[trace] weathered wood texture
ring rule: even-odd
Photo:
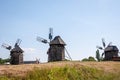
[[[117,47],[115,46],[108,46],[105,50],[105,56],[104,60],[107,61],[112,61],[113,59],[113,57],[118,57],[118,53],[119,51]]]
[[[10,64],[15,65],[19,64],[23,64],[23,50],[18,46],[16,46],[16,47],[12,49],[10,53],[11,59],[10,60]]]
[[[66,45],[64,41],[62,40],[60,36],[56,36],[50,43],[50,47],[47,53],[48,55],[48,62],[56,61],[60,61],[65,60],[65,50],[64,46]]]

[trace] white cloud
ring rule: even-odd
[[[37,51],[35,48],[21,48],[23,49],[25,53],[33,53]]]

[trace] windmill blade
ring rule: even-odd
[[[38,41],[46,44],[49,43],[47,40],[40,37],[37,37],[36,40]]]
[[[50,42],[52,40],[53,36],[53,28],[49,28],[49,36]]]
[[[14,46],[15,47],[20,45],[22,40],[21,39],[17,39],[17,40]]]
[[[110,46],[111,46],[112,42],[111,42],[107,45]]]
[[[102,39],[102,43],[104,48],[106,47],[105,41],[103,37]]]
[[[106,53],[102,53],[102,58],[105,54]]]
[[[95,47],[101,50],[103,50],[103,48],[99,46],[97,46]]]
[[[11,50],[12,47],[7,44],[3,43],[2,46],[3,47],[9,50]]]
[[[21,39],[17,39],[17,45],[20,45],[22,41]]]

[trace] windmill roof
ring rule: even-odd
[[[59,44],[66,45],[64,41],[62,40],[60,36],[56,36],[50,43],[50,45],[53,44]]]
[[[105,51],[119,51],[117,47],[115,46],[109,46],[105,48]]]
[[[25,52],[18,46],[17,46],[10,51],[12,52],[17,52],[15,51],[21,52]]]

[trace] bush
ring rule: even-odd
[[[9,57],[8,59],[4,59],[0,58],[0,64],[3,64],[10,61]]]
[[[82,59],[82,61],[96,61],[94,58],[94,57],[89,56],[91,57]]]

